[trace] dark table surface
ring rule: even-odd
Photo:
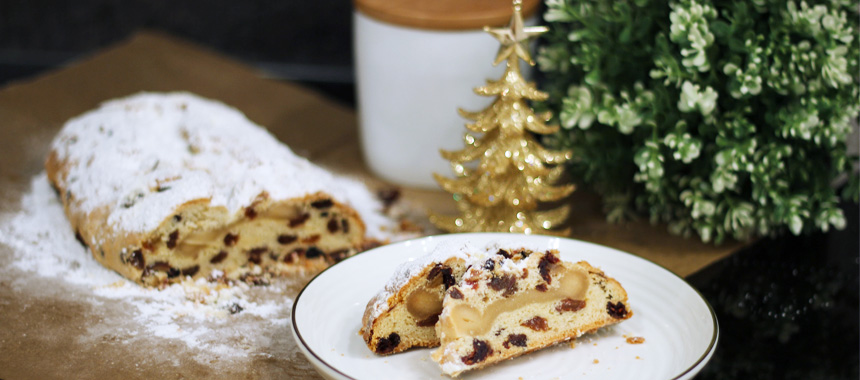
[[[715,310],[720,326],[719,344],[713,359],[695,379],[860,379],[860,262],[860,226],[858,222],[858,204],[842,203],[848,224],[844,230],[797,237],[789,235],[776,238],[765,238],[687,277],[687,281],[702,293]],[[352,83],[306,81],[301,83],[343,104],[355,106],[354,89]],[[42,66],[0,65],[0,86],[10,81],[29,77],[51,68]]]

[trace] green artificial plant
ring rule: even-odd
[[[547,0],[545,19],[550,27],[537,60],[544,77],[543,88],[551,97],[544,105],[554,112],[563,128],[549,139],[552,146],[574,151],[571,173],[602,194],[609,219],[619,219],[633,212],[647,213],[654,222],[667,222],[670,231],[687,235],[695,231],[704,242],[775,234],[787,229],[795,234],[846,226],[835,184],[847,177],[841,196],[857,200],[860,189],[855,168],[857,157],[849,157],[845,147],[860,109],[858,94],[858,5],[857,1],[713,0]]]

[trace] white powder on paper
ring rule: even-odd
[[[393,219],[383,214],[381,204],[360,180],[336,176],[298,156],[234,108],[185,93],[168,94],[142,94],[106,103],[102,108],[71,120],[52,144],[60,159],[72,164],[64,185],[75,197],[73,208],[88,211],[107,205],[113,210],[107,221],[126,231],[142,231],[154,228],[178,205],[192,199],[207,198],[212,206],[224,206],[233,212],[242,209],[264,190],[274,200],[323,191],[354,208],[364,221],[369,237],[394,241],[415,236],[399,229]],[[99,264],[78,241],[44,172],[31,180],[31,188],[21,199],[20,210],[0,215],[0,243],[11,248],[10,267],[1,270],[22,271],[15,275],[29,292],[38,293],[41,282],[59,284],[63,299],[91,305],[94,321],[80,338],[84,344],[92,340],[111,339],[126,344],[141,342],[150,347],[172,347],[175,342],[193,353],[190,357],[209,366],[231,360],[252,357],[291,357],[299,354],[288,333],[289,314],[293,301],[284,294],[295,294],[307,278],[276,278],[270,286],[227,285],[202,279],[185,281],[160,290],[141,287]],[[177,362],[173,349],[161,352],[162,359]],[[133,203],[135,207],[119,207],[125,202]],[[112,139],[112,144],[99,144]]]
[[[260,332],[286,330],[292,301],[282,294],[289,285],[288,280],[279,281],[268,287],[249,287],[243,283],[227,286],[202,279],[172,285],[162,290],[144,288],[103,267],[77,241],[45,174],[33,178],[30,192],[23,196],[20,212],[0,216],[0,242],[12,248],[12,267],[44,277],[55,277],[96,296],[82,297],[97,307],[123,311],[119,317],[103,320],[100,326],[92,326],[93,334],[108,332],[130,340],[155,337],[182,341],[190,349],[202,353],[200,360],[210,360],[213,355],[220,358],[243,357],[256,352],[259,341],[271,340]]]

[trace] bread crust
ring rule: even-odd
[[[366,227],[360,215],[351,207],[323,190],[272,197],[270,189],[263,186],[252,196],[235,205],[213,204],[213,196],[196,196],[177,197],[175,202],[160,202],[157,210],[135,210],[142,214],[153,212],[163,216],[159,222],[138,230],[123,228],[115,217],[118,212],[148,207],[136,204],[133,199],[126,203],[106,200],[102,202],[74,189],[94,190],[112,184],[87,171],[90,164],[100,152],[121,149],[158,156],[155,167],[173,157],[164,157],[161,147],[139,144],[133,139],[119,140],[128,146],[116,147],[116,138],[92,136],[98,132],[91,125],[100,112],[110,113],[98,131],[107,129],[118,134],[125,132],[122,128],[143,128],[117,119],[117,104],[109,104],[68,123],[57,137],[45,162],[47,175],[63,205],[65,214],[78,239],[102,265],[137,283],[159,287],[186,279],[209,278],[213,273],[224,279],[264,283],[270,275],[317,272],[367,246]],[[235,110],[188,94],[146,94],[116,101],[125,105],[131,119],[143,112],[158,121],[158,116],[149,114],[173,107],[187,119],[195,106],[202,109],[195,114],[199,118],[214,110],[233,120],[236,128],[247,132],[286,160],[295,159],[295,164],[280,162],[278,168],[292,167],[313,177],[322,171],[298,157]],[[177,169],[153,180],[149,187],[141,190],[140,197],[169,197],[171,192],[179,193],[196,184],[192,181],[176,181],[185,171]],[[224,151],[230,148],[230,141],[218,141],[219,135],[202,124],[195,130],[183,123],[176,139],[191,139],[186,135],[196,133],[215,142],[206,142],[215,147],[194,148],[216,150],[208,153],[220,160],[229,160],[232,156]],[[135,181],[141,172],[120,170],[130,163],[125,162],[108,173],[111,180],[127,177],[129,181]],[[194,168],[194,175],[215,178],[221,168],[213,167]],[[73,145],[79,140],[88,141],[92,153]],[[243,189],[245,177],[238,177],[233,186]],[[267,165],[266,156],[259,154],[264,159],[257,159],[253,165]],[[82,172],[88,178],[85,184],[79,183]],[[223,140],[236,140],[236,136],[222,136]],[[173,162],[178,169],[188,163]]]

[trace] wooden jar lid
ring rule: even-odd
[[[366,15],[378,20],[398,25],[418,28],[442,30],[456,30],[479,29],[486,25],[493,26],[502,26],[507,24],[512,14],[512,2],[508,0],[354,0],[357,9]],[[541,0],[523,0],[522,12],[524,18],[531,16],[538,8]]]

